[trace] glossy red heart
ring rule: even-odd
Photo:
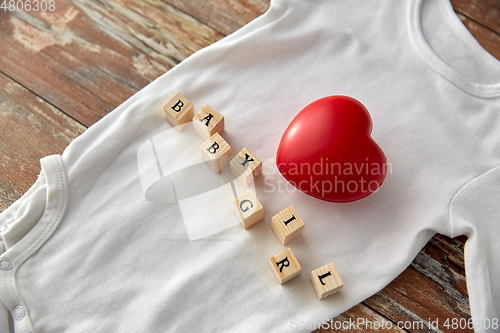
[[[371,115],[361,102],[353,98],[345,96],[329,96],[315,101],[308,105],[297,114],[283,134],[277,153],[276,162],[279,171],[291,184],[301,191],[316,198],[332,202],[349,202],[361,199],[376,191],[384,181],[387,171],[387,159],[383,151],[371,137],[372,125]]]

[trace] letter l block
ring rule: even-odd
[[[343,282],[338,272],[334,263],[333,262],[329,264],[312,271],[310,279],[318,297],[320,300],[325,298],[339,291],[343,286]]]

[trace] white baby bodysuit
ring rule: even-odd
[[[10,314],[16,332],[308,332],[305,324],[329,320],[381,290],[403,271],[435,232],[450,236],[467,235],[465,262],[471,310],[477,333],[486,331],[485,322],[491,321],[490,331],[498,330],[500,307],[500,247],[497,241],[500,235],[500,62],[484,51],[456,17],[448,0],[376,1],[274,0],[266,13],[233,34],[198,52],[140,91],[73,141],[61,155],[41,159],[42,172],[31,190],[1,214],[0,298],[6,309],[0,312],[0,331],[9,331]],[[371,113],[374,125],[372,136],[384,151],[392,168],[379,191],[360,201],[344,204],[326,203],[294,190],[276,170],[275,157],[281,135],[295,115],[310,102],[329,95],[348,95],[361,101]],[[254,181],[255,190],[265,209],[265,220],[244,231],[221,198],[232,194],[236,183],[207,173],[198,149],[203,140],[189,129],[178,132],[164,120],[162,106],[178,90],[195,105],[195,113],[207,103],[225,116],[226,130],[221,134],[236,154],[245,146],[264,162],[263,174]],[[271,217],[292,204],[306,225],[302,235],[283,247],[270,229]],[[319,301],[309,280],[310,271],[334,261],[345,283],[342,291]],[[302,267],[302,274],[280,286],[268,265],[268,258],[290,247]]]

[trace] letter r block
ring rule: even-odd
[[[196,133],[201,136],[205,140],[209,138],[214,134],[217,133],[221,134],[224,130],[224,116],[208,105],[205,105],[193,118],[193,126]]]
[[[218,173],[228,164],[229,164],[232,153],[230,145],[217,133],[216,133],[203,143],[200,147],[202,158],[204,160],[214,173]]]
[[[286,244],[297,237],[303,233],[304,223],[299,216],[293,207],[294,206],[289,206],[289,207],[272,217],[271,228],[278,238],[282,245]]]
[[[250,190],[234,199],[233,200],[233,205],[235,212],[245,230],[264,219],[264,209],[261,203],[252,190]]]
[[[301,267],[296,258],[292,252],[290,248],[270,258],[269,262],[272,270],[276,277],[278,281],[281,285],[292,279],[297,276],[301,274]]]
[[[192,120],[194,113],[193,105],[179,92],[177,92],[163,107],[166,120],[180,131],[182,131],[186,124]]]
[[[254,178],[257,178],[262,172],[262,162],[252,153],[245,147],[232,159],[230,163],[231,170],[232,174],[246,186],[252,183]]]
[[[340,290],[343,286],[343,282],[338,272],[334,263],[333,262],[329,264],[312,271],[310,279],[318,297],[320,300],[325,298],[335,293]]]

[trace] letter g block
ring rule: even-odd
[[[234,199],[233,200],[233,205],[235,212],[245,230],[264,219],[264,209],[261,203],[252,190],[250,190]]]

